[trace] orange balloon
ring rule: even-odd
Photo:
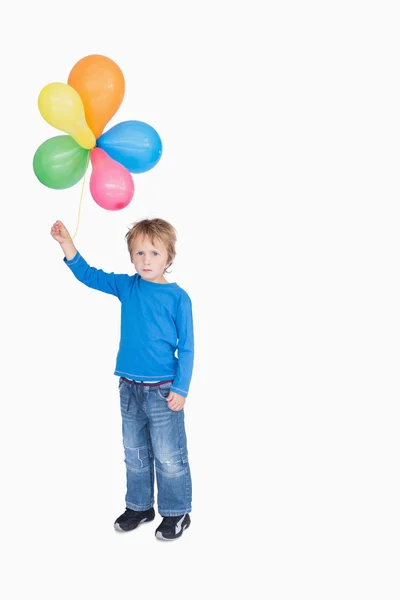
[[[81,98],[84,106],[86,120],[89,127],[93,132],[97,140],[101,134],[105,126],[117,111],[122,102],[125,91],[125,82],[123,74],[121,70],[117,64],[106,56],[98,55],[90,55],[83,58],[76,63],[69,74],[68,80],[68,84],[77,91]]]

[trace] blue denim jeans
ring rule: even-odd
[[[126,507],[142,512],[152,507],[154,503],[154,473],[156,474],[158,511],[161,516],[176,516],[191,512],[192,490],[190,469],[188,460],[187,443],[184,422],[184,411],[171,411],[166,401],[170,391],[171,383],[165,383],[158,386],[150,386],[142,383],[128,382],[120,378],[119,387],[122,421],[122,428],[127,480]]]

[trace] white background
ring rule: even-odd
[[[1,498],[2,596],[8,599],[165,598],[267,598],[271,600],[399,599],[399,335],[400,43],[397,1],[205,1],[114,2],[32,2],[3,7],[1,50],[2,323],[1,430]],[[192,296],[196,335],[196,366],[185,410],[194,495],[192,526],[179,541],[168,545],[154,540],[154,529],[160,518],[125,536],[114,531],[112,522],[124,509],[125,482],[117,379],[113,374],[119,339],[119,301],[81,286],[62,263],[62,252],[48,231],[58,218],[73,232],[76,228],[81,183],[65,191],[48,190],[37,181],[32,169],[33,154],[43,141],[60,133],[41,119],[36,98],[46,83],[65,81],[77,60],[95,52],[111,57],[121,68],[127,81],[124,102],[106,129],[125,119],[145,120],[159,132],[165,149],[157,167],[134,178],[136,189],[131,205],[116,214],[97,207],[86,185],[76,245],[90,264],[108,271],[133,272],[123,238],[131,222],[156,215],[171,221],[178,230],[178,254],[169,281],[176,281]]]

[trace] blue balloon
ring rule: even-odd
[[[151,169],[157,164],[161,157],[162,151],[162,145],[160,137],[155,129],[142,121],[131,120],[119,123],[101,135],[97,140],[97,146],[105,151],[110,157],[123,165],[132,173],[142,173]]]

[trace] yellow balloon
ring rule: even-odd
[[[86,149],[92,149],[96,143],[96,138],[86,122],[83,102],[77,91],[69,85],[64,83],[52,83],[45,86],[39,94],[38,103],[39,110],[44,119],[51,125],[56,128],[71,135],[80,146]]]

